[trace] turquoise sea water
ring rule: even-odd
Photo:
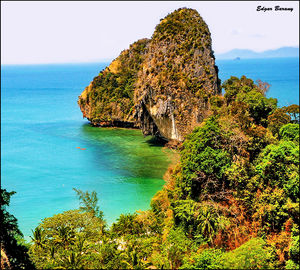
[[[140,130],[132,130],[107,128],[103,129],[90,127],[87,120],[82,119],[82,115],[77,105],[77,98],[92,79],[106,64],[90,64],[86,65],[56,65],[34,66],[2,66],[1,90],[1,160],[1,171],[2,187],[18,192],[12,197],[10,211],[18,218],[20,227],[27,239],[31,232],[44,217],[48,217],[60,212],[78,207],[78,201],[72,187],[84,190],[94,191],[98,193],[100,207],[104,212],[106,219],[110,225],[121,213],[133,212],[139,209],[145,210],[149,208],[150,201],[153,196],[164,184],[162,177],[170,162],[168,151],[154,145],[150,138],[144,138]],[[87,148],[82,151],[76,147]]]
[[[1,66],[1,187],[18,192],[12,198],[9,211],[18,218],[20,227],[26,238],[44,217],[48,217],[60,212],[78,207],[78,201],[72,187],[84,190],[95,190],[98,194],[100,207],[104,212],[106,219],[110,225],[122,213],[133,212],[138,209],[147,210],[152,197],[164,184],[162,177],[170,162],[171,153],[154,144],[150,138],[144,138],[139,130],[133,130],[106,128],[94,128],[89,126],[87,120],[83,119],[77,104],[77,97],[89,83],[107,63],[85,64],[13,66]],[[240,76],[244,74],[252,78],[269,82],[272,86],[267,96],[277,97],[281,106],[299,102],[299,60],[292,59],[266,59],[231,61],[227,60],[217,61],[220,71],[220,77],[223,81],[231,75]],[[76,147],[87,148],[82,151]]]

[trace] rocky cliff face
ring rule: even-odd
[[[129,49],[124,51],[103,71],[96,77],[80,96],[78,101],[84,117],[88,118],[92,124],[102,126],[109,125],[139,127],[145,135],[153,135],[161,137],[167,140],[173,140],[182,141],[187,134],[206,117],[209,110],[209,97],[220,93],[220,85],[218,77],[218,71],[211,46],[211,39],[209,29],[197,11],[184,8],[175,11],[164,18],[156,27],[154,34],[150,40],[146,39],[140,40],[131,45]]]
[[[79,97],[78,103],[83,114],[91,123],[92,125],[99,126],[114,126],[137,127],[137,124],[133,117],[134,113],[134,99],[135,83],[137,79],[138,72],[141,66],[146,50],[146,46],[150,40],[146,39],[142,39],[131,45],[129,49],[122,51],[121,53],[105,70],[101,71],[85,89]]]

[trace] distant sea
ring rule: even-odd
[[[9,211],[17,217],[19,226],[28,241],[32,230],[45,218],[79,206],[73,187],[83,190],[97,191],[100,206],[109,225],[122,213],[132,213],[136,210],[145,210],[149,208],[151,198],[164,184],[163,176],[172,159],[172,153],[155,144],[150,137],[144,138],[140,130],[91,127],[83,117],[77,104],[78,97],[88,83],[109,63],[92,63],[90,64],[28,65],[1,65],[1,187],[9,191],[13,190],[17,192],[11,199]],[[299,60],[295,58],[279,59],[221,60],[217,62],[222,82],[232,75],[237,76],[245,75],[255,80],[260,79],[272,85],[267,95],[277,98],[281,107],[295,103],[299,104]]]

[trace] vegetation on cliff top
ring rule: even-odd
[[[142,39],[131,45],[129,49],[123,51],[118,58],[117,58],[103,71],[92,81],[90,91],[87,87],[79,99],[79,105],[84,107],[87,103],[91,110],[89,118],[92,123],[107,122],[116,120],[121,121],[132,121],[133,117],[134,101],[133,103],[134,89],[134,84],[137,78],[137,73],[140,68],[142,57],[145,51],[148,40],[146,39]]]

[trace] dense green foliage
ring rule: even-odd
[[[80,210],[71,210],[43,220],[42,224],[34,230],[32,239],[33,245],[31,248],[30,253],[36,266],[40,269],[60,267],[66,267],[75,268],[87,265],[90,256],[97,248],[97,243],[103,234],[103,222],[98,218],[89,212],[80,213]]]
[[[223,184],[225,170],[230,166],[231,160],[229,151],[223,147],[226,140],[227,134],[221,134],[221,128],[214,116],[207,121],[203,127],[196,128],[188,137],[183,145],[183,149],[181,152],[181,172],[178,176],[178,184],[182,191],[182,196],[198,200],[202,196],[215,192],[216,189],[220,189]]]
[[[95,259],[94,253],[98,251],[101,246],[105,241],[105,224],[102,212],[98,210],[97,201],[97,196],[95,192],[90,193],[75,189],[80,201],[82,205],[79,210],[70,210],[49,218],[45,218],[39,226],[33,231],[32,242],[33,244],[30,249],[30,255],[37,268],[42,269],[57,268],[76,269],[84,267],[91,268],[91,264]]]
[[[299,233],[299,229],[298,225],[295,225],[292,230],[292,240],[289,251],[289,255],[290,259],[287,261],[286,268],[289,269],[299,269],[300,265],[300,248]]]
[[[273,260],[274,260],[273,251],[271,247],[267,247],[265,241],[260,238],[253,238],[247,242],[236,249],[232,251],[224,253],[216,259],[215,264],[215,269],[256,269],[260,268],[265,269],[274,269]]]
[[[299,124],[290,124],[292,123],[285,125],[280,128],[279,135],[282,140],[284,140],[288,141],[288,140],[296,142],[296,143],[299,142]]]
[[[113,61],[109,67],[102,71],[100,73],[92,82],[90,90],[86,89],[83,94],[79,99],[79,104],[82,106],[88,105],[91,109],[90,120],[95,123],[104,121],[109,122],[109,121],[132,120],[133,115],[132,115],[134,104],[133,100],[134,92],[134,84],[137,79],[137,74],[141,67],[142,58],[148,42],[148,39],[142,39],[130,45],[129,49],[123,51],[118,58]]]
[[[156,268],[181,269],[251,269],[255,268],[271,269],[276,268],[297,269],[299,264],[299,125],[296,115],[290,115],[286,108],[277,108],[275,99],[265,97],[266,85],[261,82],[257,84],[244,76],[240,78],[232,77],[223,84],[225,95],[212,97],[210,116],[187,137],[180,150],[181,161],[166,174],[166,186],[153,197],[150,210],[132,214],[123,214],[107,231],[101,210],[97,207],[97,194],[75,190],[81,201],[81,210],[71,210],[44,220],[33,233],[30,255],[38,268],[111,268],[134,269]],[[296,106],[292,106],[291,112],[297,110]]]
[[[28,249],[26,245],[22,239],[23,236],[21,232],[18,227],[17,219],[6,210],[10,203],[10,197],[16,192],[9,192],[5,189],[0,189],[0,206],[1,204],[0,213],[0,232],[1,254],[1,269],[33,269],[35,268],[29,258],[27,253]]]

